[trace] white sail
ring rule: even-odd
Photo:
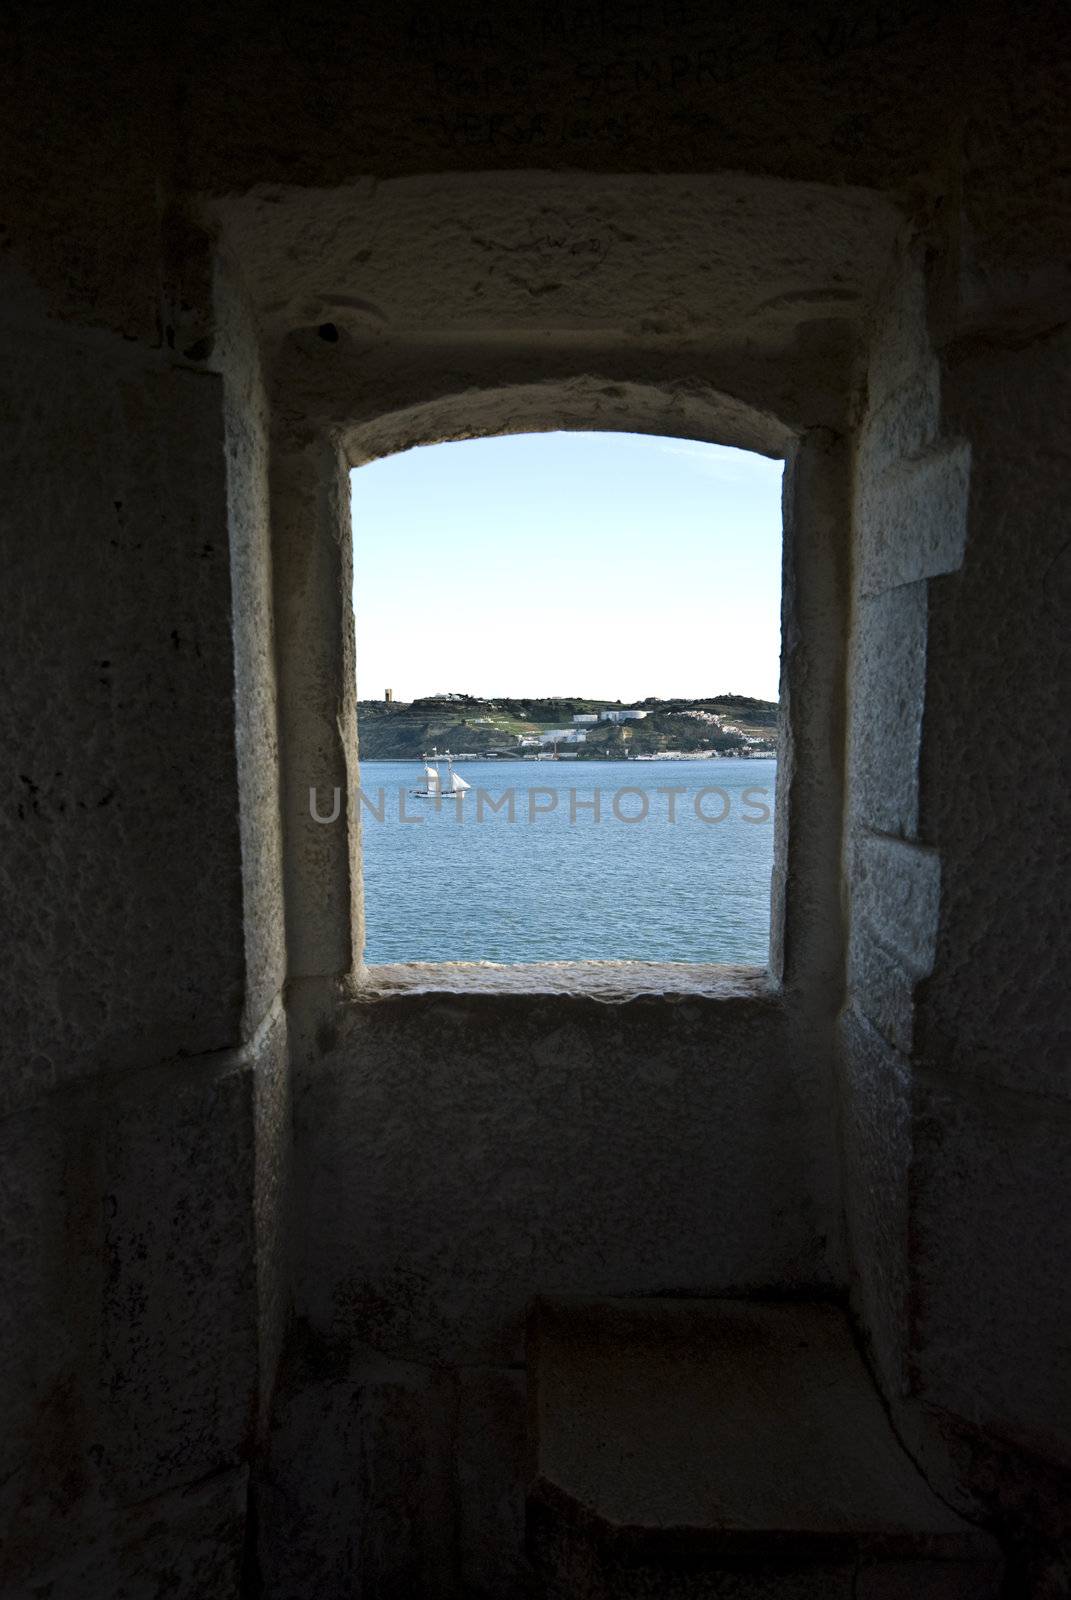
[[[430,757],[423,755],[425,779],[425,787],[412,791],[416,797],[435,800],[438,804],[444,797],[459,798],[470,787],[467,782],[454,772],[449,754],[440,757],[437,751]],[[441,768],[444,760],[447,768],[448,780],[445,787]]]

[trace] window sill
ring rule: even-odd
[[[512,964],[482,963],[408,963],[363,967],[353,984],[352,998],[366,1003],[401,995],[569,996],[607,1003],[621,1003],[640,998],[742,1000],[771,1000],[780,990],[766,968],[748,965],[717,965],[623,961],[583,961]]]

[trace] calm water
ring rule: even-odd
[[[424,781],[420,763],[362,762],[362,793],[384,820],[361,806],[368,962],[457,960],[524,961],[611,959],[765,963],[768,954],[775,762],[769,759],[609,763],[468,761],[456,766],[472,787],[461,805],[417,800],[409,792]],[[636,816],[647,805],[647,817],[628,823],[614,813],[615,795],[620,816]],[[680,787],[672,822],[667,787]],[[600,792],[600,820],[590,808],[597,788]],[[512,789],[514,821],[508,816]],[[699,820],[698,807],[713,821]]]

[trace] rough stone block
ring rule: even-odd
[[[815,1004],[832,1003],[843,979],[843,931],[838,878],[843,807],[844,687],[849,591],[848,538],[851,455],[844,439],[815,428],[800,439],[786,464],[783,487],[784,553],[782,583],[781,736],[776,790],[775,853],[771,900],[771,969],[788,989],[809,993]]]
[[[805,1284],[831,1275],[825,1252],[837,1222],[814,1197],[829,1193],[833,1165],[827,1092],[805,1050],[791,1050],[777,997],[611,1003],[575,996],[402,994],[339,1010],[307,1067],[296,1107],[295,1135],[307,1208],[298,1307],[331,1341],[362,1339],[407,1358],[456,1366],[507,1365],[520,1360],[526,1306],[535,1294],[583,1290],[702,1290],[727,1284]]]
[[[849,944],[848,983],[853,1002],[888,1042],[906,1054],[912,1046],[916,986],[932,969],[939,915],[940,861],[935,851],[860,829],[855,836],[851,853],[851,920]]]
[[[851,1592],[852,1600],[996,1600],[1001,1590],[1001,1575],[992,1562],[948,1562],[915,1560],[886,1563],[879,1566],[860,1566]]]
[[[275,624],[273,603],[270,492],[270,413],[260,363],[257,330],[234,274],[218,262],[214,283],[217,323],[214,356],[223,375],[227,506],[232,578],[235,698],[235,741],[240,783],[240,819],[246,971],[244,1030],[247,1036],[255,1032],[281,988],[285,974],[285,924],[282,885],[283,864],[279,768]]]
[[[879,410],[892,397],[907,387],[932,365],[933,356],[928,327],[928,293],[922,251],[907,244],[898,250],[894,268],[878,301],[870,333],[868,372],[868,398],[874,410]]]
[[[687,1536],[662,1540],[655,1554],[637,1552],[627,1531],[601,1538],[586,1518],[564,1533],[551,1508],[535,1502],[529,1506],[529,1540],[538,1553],[547,1600],[726,1600],[855,1600],[855,1563],[850,1559],[814,1562],[806,1572],[790,1561],[766,1560],[754,1555],[740,1562],[723,1557],[716,1571],[687,1547]]]
[[[126,1082],[101,1121],[103,1291],[97,1460],[107,1496],[120,1501],[141,1500],[236,1461],[249,1444],[256,1403],[256,1313],[252,1075],[247,1064],[218,1070],[214,1065],[183,1064]]]
[[[262,1425],[279,1363],[289,1307],[290,1279],[294,1252],[292,1116],[291,1109],[288,1036],[285,1012],[280,1003],[249,1045],[254,1109],[255,1149],[254,1209],[257,1293],[259,1400]]]
[[[271,471],[275,618],[280,666],[278,709],[282,753],[282,811],[285,840],[285,891],[287,968],[290,979],[347,975],[361,956],[363,899],[359,865],[359,822],[355,669],[352,615],[352,545],[349,478],[336,440],[327,437],[286,450],[276,437]],[[332,822],[321,825],[311,816],[310,789],[328,798],[338,788],[341,814]]]
[[[947,441],[921,455],[895,463],[875,475],[862,471],[862,486],[856,500],[857,536],[859,543],[859,590],[864,595],[876,594],[890,588],[954,571],[962,564],[967,532],[967,510],[970,474],[970,447],[965,441]]]
[[[0,1434],[0,1573],[34,1569],[52,1551],[64,1522],[74,1516],[92,1486],[91,1440],[93,1388],[98,1355],[101,1264],[99,1246],[100,1189],[93,1133],[65,1122],[55,1101],[0,1121],[0,1414],[4,1422]]]
[[[914,1006],[913,999],[915,980],[884,947],[869,925],[858,923],[852,926],[849,943],[849,980],[852,996],[867,1019],[890,1044],[903,1051],[910,1051],[913,1031]]]
[[[65,1529],[63,1554],[54,1562],[3,1587],[4,1600],[158,1600],[167,1595],[179,1600],[234,1600],[239,1591],[245,1528],[247,1469],[235,1468],[183,1489],[115,1513],[88,1526],[75,1523]]]
[[[925,583],[916,583],[859,601],[853,644],[851,711],[849,742],[849,812],[855,824],[896,836],[912,838],[917,831],[919,766],[925,686],[927,600]]]
[[[93,1507],[138,1504],[238,1463],[249,1446],[257,1372],[253,1228],[253,1133],[248,1066],[186,1063],[59,1091],[32,1109],[0,1122],[2,1313],[5,1457],[0,1502],[10,1558],[33,1571],[66,1543],[66,1525],[86,1520]]]
[[[452,1600],[456,1592],[450,1457],[457,1387],[449,1376],[406,1364],[374,1359],[349,1376],[325,1377],[305,1369],[292,1375],[275,1405],[268,1453],[258,1490],[259,1560],[267,1600],[414,1600]]]
[[[940,374],[932,347],[928,325],[928,286],[920,251],[908,245],[896,253],[892,271],[875,303],[868,341],[866,380],[867,409],[859,431],[856,452],[856,515],[887,472],[896,470],[906,459],[919,456],[931,446],[939,429],[941,409]]]
[[[938,433],[941,415],[940,371],[936,359],[929,358],[913,372],[904,373],[902,384],[870,408],[860,428],[856,453],[856,493],[858,506],[887,471],[894,470],[906,460],[922,455],[932,444]],[[870,370],[872,377],[876,369],[872,364]]]
[[[913,1363],[918,1394],[928,1402],[1050,1461],[1071,1460],[1071,1389],[1067,1382],[1066,1344],[1071,1315],[1067,1262],[1071,1259],[1071,1110],[1056,1100],[917,1069],[912,1217],[916,1335]]]
[[[855,1302],[884,1390],[893,1396],[906,1390],[906,1360],[909,1332],[909,1173],[911,1157],[911,1112],[909,1066],[866,1022],[849,1008],[841,1020],[841,1123],[843,1162],[842,1179]]]
[[[967,559],[960,573],[929,585],[926,706],[921,773],[920,827],[941,850],[943,875],[941,925],[935,968],[920,997],[918,1038],[928,1059],[948,1070],[1067,1101],[1071,1091],[1067,989],[1071,958],[1071,918],[1060,914],[1059,888],[1067,873],[1071,818],[1066,731],[1071,562],[1068,558],[1067,463],[1071,326],[1017,347],[981,341],[947,372],[945,386],[952,424],[971,439],[973,455]]]
[[[937,1497],[899,1444],[840,1310],[827,1305],[745,1303],[739,1301],[579,1300],[540,1304],[533,1313],[529,1349],[533,1468],[528,1497],[530,1550],[538,1571],[574,1597],[761,1595],[855,1595],[855,1569],[909,1563],[931,1569],[929,1594],[962,1596],[959,1564],[982,1571],[992,1593],[1003,1566],[995,1541],[957,1516]]]
[[[0,745],[13,753],[9,791],[0,810],[0,895],[7,923],[0,1015],[3,1058],[31,1092],[65,1078],[234,1045],[238,1040],[244,966],[231,603],[220,381],[210,375],[174,370],[127,347],[78,341],[44,328],[35,337],[0,340],[0,415],[14,420],[0,483],[0,518],[6,529],[4,694],[0,695]]]
[[[854,838],[851,883],[853,910],[874,928],[888,949],[893,952],[908,970],[923,975],[932,963],[939,911],[940,861],[937,852],[919,845],[862,830]]]
[[[527,1448],[526,1439],[527,1384],[524,1372],[480,1368],[463,1370],[460,1376],[456,1470],[459,1523],[458,1533],[461,1576],[465,1594],[473,1600],[505,1600],[534,1592],[535,1578],[524,1555],[524,1493]]]

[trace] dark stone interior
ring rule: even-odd
[[[12,1],[0,22],[0,220],[3,597],[0,1046],[1,1597],[8,1600],[583,1600],[590,1596],[1053,1597],[1069,1593],[1069,1136],[1065,745],[1068,599],[1071,12],[1057,5],[531,4],[518,13],[405,5],[64,7]],[[786,459],[781,750],[770,968],[366,969],[362,949],[348,469],[414,442],[556,427],[638,430],[744,446]],[[309,820],[309,785],[345,795],[337,826]]]

